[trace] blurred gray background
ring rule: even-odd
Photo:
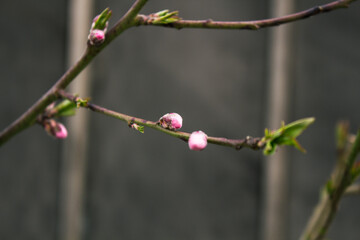
[[[50,138],[40,126],[35,126],[21,133],[0,148],[0,239],[57,239],[61,240],[96,239],[236,239],[257,240],[266,238],[266,200],[275,189],[264,189],[268,180],[266,163],[274,160],[262,156],[261,152],[244,149],[239,151],[210,144],[203,152],[190,151],[186,143],[150,129],[141,134],[128,128],[125,123],[91,112],[80,124],[79,128],[67,121],[70,130],[68,139],[61,141]],[[186,29],[180,30],[152,27],[137,27],[125,32],[97,57],[86,77],[87,95],[95,103],[123,113],[155,121],[167,112],[178,112],[184,119],[183,130],[189,132],[200,129],[212,136],[243,138],[248,135],[261,137],[273,114],[270,98],[271,69],[274,52],[274,28],[250,31]],[[360,19],[360,3],[353,3],[349,9],[336,11],[291,24],[288,46],[284,46],[288,55],[288,85],[286,91],[286,122],[313,115],[317,121],[298,139],[307,150],[307,155],[291,149],[287,154],[286,202],[281,207],[286,216],[281,239],[298,239],[318,199],[320,189],[330,175],[335,159],[334,128],[338,120],[349,119],[353,133],[359,127],[360,119],[359,107]],[[82,47],[71,48],[71,29],[75,24],[71,17],[72,2],[51,0],[28,1],[24,0],[2,1],[0,11],[2,30],[0,41],[0,129],[5,128],[31,105],[63,74],[76,51],[82,52],[85,48],[87,27]],[[200,0],[196,1],[154,0],[148,2],[142,12],[147,14],[165,9],[178,10],[183,19],[252,20],[270,17],[279,3],[262,0]],[[358,240],[360,215],[359,197],[345,197],[329,234],[330,239]],[[93,17],[108,6],[113,10],[110,27],[126,12],[134,1],[97,0],[89,6],[88,27]],[[292,11],[303,10],[328,1],[296,0]]]

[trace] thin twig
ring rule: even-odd
[[[345,194],[348,195],[360,195],[360,184],[355,184],[350,186],[346,189]]]
[[[147,25],[167,27],[179,29],[186,28],[193,28],[216,29],[243,29],[256,30],[262,28],[276,26],[283,24],[292,22],[307,18],[312,16],[331,11],[341,8],[346,8],[350,4],[357,0],[339,0],[324,5],[318,6],[299,12],[285,16],[281,17],[266,19],[262,20],[248,21],[214,21],[210,19],[204,20],[179,20],[174,22],[168,23],[161,23],[153,21],[153,16],[149,15],[138,15],[136,18],[136,25]]]
[[[169,135],[183,140],[187,142],[191,133],[170,130],[162,127],[158,122],[151,121],[131,116],[108,109],[89,102],[86,104],[80,106],[87,108],[95,112],[99,113],[121,120],[125,122],[130,126],[135,123],[139,125],[144,126],[160,131]],[[258,150],[263,149],[264,145],[261,141],[261,138],[246,137],[245,139],[230,139],[224,138],[207,136],[208,143],[235,148],[237,150],[244,148],[249,148],[254,150]],[[58,93],[59,97],[64,98],[76,103],[80,100],[80,98],[64,91],[59,89]]]
[[[3,130],[0,134],[0,146],[6,142],[12,137],[21,131],[32,125],[36,121],[36,117],[43,112],[46,107],[57,98],[55,93],[60,89],[63,89],[67,87],[86,66],[92,61],[95,56],[119,35],[125,30],[133,25],[135,17],[148,0],[136,0],[135,2],[129,10],[115,25],[106,35],[106,38],[103,44],[98,47],[88,45],[88,46],[85,52],[78,62],[69,69],[47,92],[31,107],[22,115],[9,126]]]

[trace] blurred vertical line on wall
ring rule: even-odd
[[[281,121],[289,122],[291,98],[293,73],[293,69],[292,24],[282,25],[271,29],[268,47],[269,51],[268,58],[268,81],[266,126],[271,129],[275,129],[281,127]],[[273,155],[264,159],[264,166],[263,189],[264,193],[263,208],[262,240],[289,240],[289,219],[290,206],[289,199],[289,166],[290,160],[287,148],[281,148]],[[294,0],[272,0],[270,3],[270,17],[279,17],[294,12]]]
[[[89,121],[88,112],[82,109],[78,109],[75,116],[67,118],[66,126],[69,133],[68,137],[64,143],[62,155],[60,175],[59,216],[59,225],[58,240],[78,240],[82,239],[84,227],[84,206],[85,180],[87,165],[88,139],[88,125]],[[86,48],[87,38],[91,24],[93,8],[93,0],[68,0],[68,22],[67,65],[71,66],[79,59]],[[69,92],[78,94],[83,97],[87,97],[90,95],[91,77],[91,71],[88,66],[75,80],[67,89]]]

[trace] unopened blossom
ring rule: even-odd
[[[204,149],[207,145],[207,136],[204,132],[200,131],[194,131],[190,136],[188,141],[188,145],[191,150],[199,151]]]
[[[107,21],[110,17],[111,16],[111,12],[109,9],[105,9],[101,14],[96,16],[93,20],[92,23],[90,30],[89,36],[88,37],[90,45],[99,45],[105,41],[105,35],[107,31],[108,23],[108,21]],[[106,21],[104,24],[103,22],[97,23],[100,17],[101,18]]]
[[[182,118],[178,113],[167,113],[159,119],[159,124],[164,128],[166,128],[172,130],[176,130],[181,128],[182,126],[183,119]]]
[[[89,36],[88,37],[89,40],[91,45],[98,45],[104,42],[105,40],[105,32],[104,30],[96,29],[92,29],[90,32]]]
[[[67,137],[68,133],[67,130],[63,124],[59,123],[57,123],[57,129],[55,131],[55,137],[59,139],[63,139]]]
[[[63,124],[59,123],[52,119],[49,119],[45,121],[44,120],[43,125],[47,133],[52,136],[59,139],[63,139],[67,137],[68,133],[66,128]]]

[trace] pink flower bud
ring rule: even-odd
[[[55,137],[59,139],[63,139],[67,137],[68,133],[67,130],[63,124],[59,123],[58,122],[56,128],[55,133]]]
[[[52,119],[46,119],[42,124],[47,133],[52,136],[59,139],[63,139],[67,137],[68,133],[67,130],[63,124],[59,123]]]
[[[176,130],[181,128],[182,126],[183,119],[182,118],[179,114],[175,113],[168,113],[166,114],[160,118],[159,122],[162,127],[165,128],[172,130]]]
[[[91,45],[98,45],[104,42],[105,38],[105,31],[98,29],[92,29],[90,32],[89,36],[88,37],[89,40]]]
[[[190,136],[188,142],[189,148],[192,150],[199,151],[204,149],[207,145],[207,136],[204,132],[200,131],[194,131]]]

